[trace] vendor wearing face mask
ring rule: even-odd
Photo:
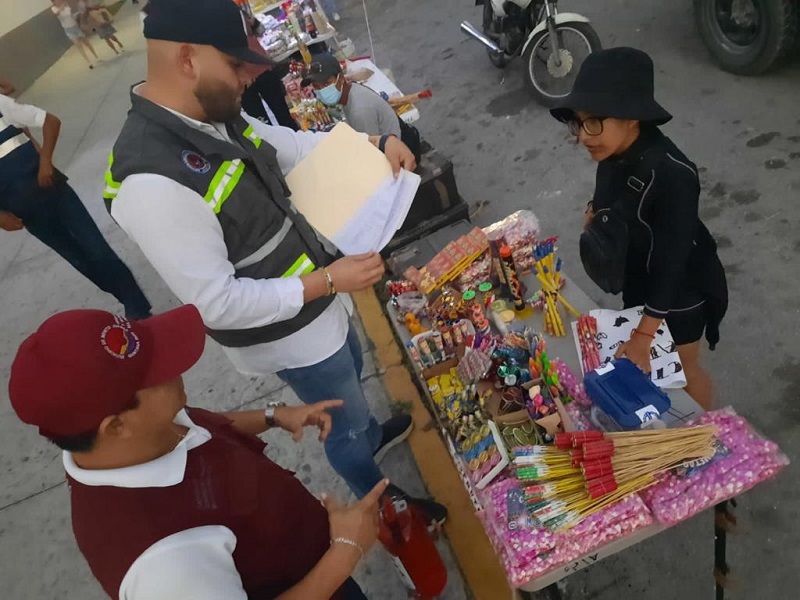
[[[594,196],[587,209],[586,227],[581,239],[581,257],[588,273],[606,292],[622,292],[625,308],[644,305],[644,313],[630,340],[619,348],[617,356],[627,356],[645,372],[650,372],[651,345],[662,322],[667,323],[678,350],[687,381],[686,391],[707,410],[712,405],[712,380],[699,362],[700,341],[704,333],[712,349],[719,339],[719,326],[727,307],[727,289],[724,271],[717,255],[715,241],[698,216],[700,185],[696,167],[659,128],[673,117],[654,100],[653,62],[646,53],[632,48],[615,48],[592,53],[584,62],[571,93],[560,107],[551,110],[552,115],[567,126],[598,164]]]
[[[303,86],[312,85],[319,100],[328,107],[341,105],[347,122],[355,130],[372,136],[391,135],[401,138],[401,129],[398,116],[387,102],[378,94],[365,86],[348,82],[337,59],[329,53],[324,53],[315,56],[308,70],[308,74],[303,82]]]

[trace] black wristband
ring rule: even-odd
[[[378,148],[383,153],[385,153],[385,149],[386,145],[387,142],[390,137],[397,137],[393,134],[385,134],[380,137]]]

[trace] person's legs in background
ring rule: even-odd
[[[117,49],[112,41],[112,36],[104,38],[103,38],[106,43],[112,50],[115,54],[119,55],[120,51]],[[121,43],[120,45],[120,50],[121,48]]]
[[[94,63],[88,55],[85,49],[80,40],[82,38],[77,38],[72,40],[73,45],[78,51],[87,63],[90,69],[94,69]]]
[[[96,52],[94,48],[86,36],[82,36],[78,39],[78,43],[83,46],[86,47],[96,60],[99,60],[99,57]]]
[[[320,0],[324,11],[327,16],[335,21],[339,21],[341,18],[338,12],[335,0]]]
[[[150,317],[151,306],[131,272],[108,244],[96,224],[75,192],[67,183],[57,183],[53,188],[38,190],[44,196],[40,212],[47,212],[32,219],[24,219],[26,228],[35,236],[62,256],[75,268],[102,290],[113,295],[124,307],[126,316],[134,321]]]
[[[120,51],[121,51],[125,48],[124,47],[120,40],[115,36],[117,35],[111,35],[106,41],[110,40],[118,45]]]

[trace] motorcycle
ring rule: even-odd
[[[736,74],[755,75],[768,71],[790,55],[800,34],[800,0],[694,0],[694,11],[696,23],[703,42],[722,69]]]
[[[592,52],[599,50],[602,46],[599,38],[586,17],[576,13],[559,13],[557,9],[558,0],[475,0],[475,6],[483,6],[482,32],[466,21],[461,24],[462,31],[481,42],[486,48],[491,63],[498,68],[504,68],[513,57],[522,56],[524,65],[524,77],[526,88],[538,102],[551,108],[571,92],[575,78],[583,61]]]

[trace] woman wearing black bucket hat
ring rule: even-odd
[[[572,91],[560,107],[552,109],[550,114],[565,124],[598,163],[594,196],[587,208],[586,226],[581,238],[581,258],[590,277],[607,292],[622,293],[625,308],[644,305],[644,313],[630,340],[618,350],[617,356],[625,355],[646,372],[650,372],[651,342],[665,319],[676,343],[687,381],[686,391],[705,408],[712,406],[712,380],[699,362],[700,341],[704,332],[712,350],[719,339],[719,325],[727,309],[727,287],[723,268],[716,253],[716,243],[698,216],[700,186],[696,167],[658,128],[673,117],[654,100],[653,62],[645,52],[631,48],[613,48],[592,53],[583,64]]]

